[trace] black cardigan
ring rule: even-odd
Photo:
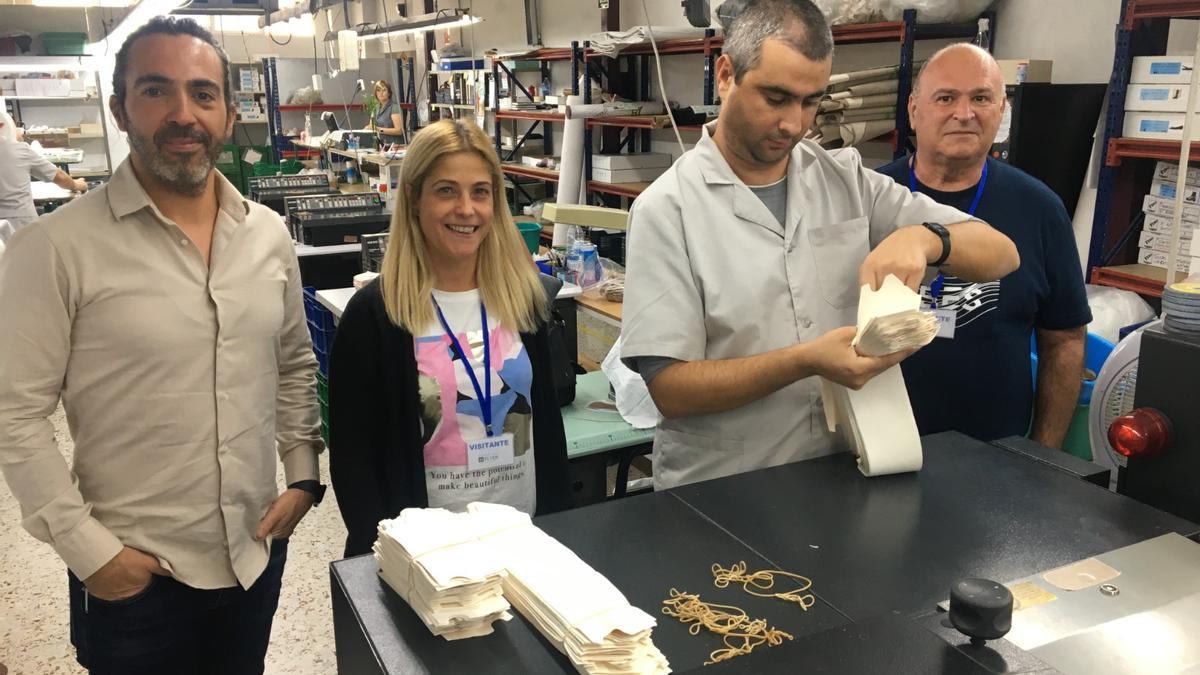
[[[330,356],[329,391],[330,468],[332,483],[347,531],[346,557],[370,552],[377,535],[377,526],[380,520],[395,517],[403,508],[428,506],[423,448],[419,417],[420,403],[413,335],[392,323],[387,315],[378,279],[354,294],[339,321]],[[547,328],[544,324],[534,333],[520,335],[531,362],[533,378],[531,395],[537,514],[559,511],[571,507],[565,437],[551,370]]]

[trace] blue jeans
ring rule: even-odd
[[[93,675],[148,675],[152,674],[193,675],[262,675],[273,617],[277,608],[288,540],[273,540],[267,567],[249,589],[236,587],[208,590],[195,589],[168,577],[154,576],[147,587],[130,598],[108,602],[87,594],[82,582],[69,572],[71,640],[79,663]]]

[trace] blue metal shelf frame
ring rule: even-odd
[[[277,69],[277,59],[273,57],[266,57],[262,59],[265,82],[266,100],[268,107],[268,131],[276,161],[281,161],[287,148],[288,143],[282,132],[282,120],[279,107],[280,103]]]

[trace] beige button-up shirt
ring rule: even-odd
[[[710,124],[694,149],[686,153],[635,201],[630,216],[621,357],[634,368],[638,357],[665,357],[683,361],[730,359],[751,356],[816,339],[830,330],[855,324],[859,294],[858,271],[869,252],[898,227],[931,221],[948,224],[969,220],[969,216],[911,191],[863,165],[856,149],[828,152],[810,141],[802,141],[792,150],[787,172],[787,222],[779,223],[765,204],[733,172],[712,139]],[[656,490],[829,454],[840,449],[836,437],[827,430],[816,376],[791,384],[758,401],[726,412],[660,421],[654,445],[654,478]]]
[[[209,267],[187,235],[152,204],[127,159],[108,183],[16,234],[0,263],[0,466],[22,509],[24,527],[35,537],[51,544],[78,578],[88,577],[127,545],[154,554],[176,579],[194,588],[250,587],[268,562],[268,541],[254,541],[254,530],[277,493],[275,453],[282,459],[287,482],[318,478],[317,457],[322,448],[315,385],[316,364],[303,310],[302,289],[293,244],[277,214],[244,199],[228,181],[216,174],[220,207],[215,224]],[[74,467],[65,466],[48,419],[61,398],[75,444]]]

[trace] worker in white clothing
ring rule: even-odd
[[[87,189],[86,181],[72,177],[42,157],[21,139],[21,132],[7,112],[0,110],[0,221],[7,221],[6,225],[0,226],[0,244],[6,244],[12,233],[30,224],[38,217],[33,201],[30,178],[51,182],[65,189],[84,193]]]
[[[910,191],[864,167],[856,150],[829,152],[802,138],[811,125],[830,76],[833,43],[826,17],[808,0],[758,0],[733,19],[715,72],[723,105],[718,119],[705,127],[701,140],[640,196],[632,208],[621,356],[626,364],[641,373],[662,415],[654,445],[654,481],[659,489],[828,454],[838,449],[825,424],[817,375],[856,389],[906,356],[907,352],[878,358],[860,356],[851,345],[861,283],[877,288],[890,273],[915,290],[930,270],[981,281],[1000,278],[1020,266],[1014,243],[985,223]]]

